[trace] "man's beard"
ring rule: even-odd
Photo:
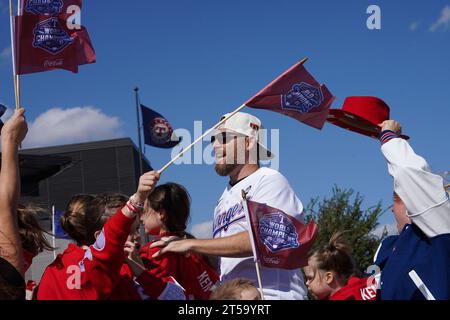
[[[215,164],[215,169],[216,173],[220,176],[227,176],[236,168],[237,164]]]

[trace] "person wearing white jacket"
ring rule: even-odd
[[[394,120],[386,120],[382,125],[381,150],[387,161],[389,174],[394,178],[394,193],[399,196],[394,200],[394,211],[399,211],[395,206],[401,207],[403,201],[407,217],[423,231],[428,237],[432,237],[442,234],[450,233],[450,203],[448,194],[444,188],[444,182],[442,177],[431,172],[426,160],[420,156],[416,154],[407,141],[397,136],[401,133],[401,127],[399,123]]]
[[[386,238],[381,244],[375,256],[375,263],[381,271],[377,298],[382,300],[439,299],[450,299],[450,204],[449,195],[445,190],[443,178],[431,172],[426,160],[415,153],[407,141],[401,138],[401,125],[394,120],[386,120],[381,125],[382,129],[380,140],[382,144],[381,150],[388,164],[388,170],[394,181],[394,204],[392,210],[396,218],[399,231],[399,235]]]

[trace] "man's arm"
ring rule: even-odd
[[[226,257],[231,257],[235,258],[252,256],[252,249],[248,232],[244,231],[231,236],[214,239],[186,239],[180,240],[176,238],[173,238],[166,241],[162,240],[156,242],[151,245],[151,247],[163,247],[160,251],[153,255],[154,258],[166,252],[171,252],[184,253],[191,252],[199,254]]]
[[[21,109],[15,111],[11,119],[6,122],[1,131],[2,151],[2,159],[0,175],[0,256],[6,260],[18,270],[23,276],[24,272],[24,264],[21,241],[18,229],[17,208],[20,195],[20,177],[18,159],[18,147],[24,138],[27,132],[27,124],[23,115],[25,111],[22,107]]]

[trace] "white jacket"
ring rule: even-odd
[[[418,226],[428,237],[433,237],[442,234],[450,233],[450,205],[449,194],[445,191],[442,177],[431,172],[425,159],[417,155],[406,140],[399,138],[395,138],[382,145],[381,150],[388,163],[389,174],[394,178],[394,190],[404,203],[406,207],[408,215],[412,222]]]

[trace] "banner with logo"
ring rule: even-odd
[[[165,117],[153,110],[141,104],[142,118],[142,123],[144,134],[144,140],[145,144],[156,147],[163,148],[172,148],[182,141],[180,136],[180,138],[175,135],[173,128],[170,124]]]
[[[301,60],[273,81],[245,103],[246,106],[253,108],[270,110],[287,115],[301,122],[318,129],[322,129],[327,118],[329,109],[335,98],[324,84],[320,85],[314,78],[305,68]]]
[[[280,210],[267,205],[247,200],[246,213],[249,226],[253,250],[256,260],[263,266],[271,268],[290,269],[295,269],[303,267],[307,264],[307,257],[310,250],[318,233],[318,229],[317,225],[314,221],[304,224],[294,217]]]
[[[87,31],[81,24],[81,14],[82,0],[21,0],[22,15],[14,17],[15,52],[16,75],[48,71],[56,69],[64,69],[77,73],[79,65],[94,63],[97,58]]]

